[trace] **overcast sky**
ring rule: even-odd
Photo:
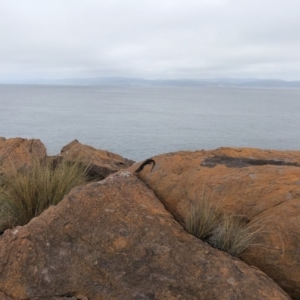
[[[279,78],[289,80],[300,80],[300,0],[48,0],[0,0],[0,80],[36,78],[103,77],[108,76],[139,77],[151,79],[182,78],[192,78],[196,79],[224,77],[245,78],[251,77],[262,78]]]

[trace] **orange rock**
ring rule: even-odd
[[[146,166],[139,176],[155,193],[164,204],[168,210],[182,220],[189,214],[190,202],[200,201],[204,195],[205,199],[213,204],[222,208],[224,212],[244,215],[250,220],[260,222],[265,225],[258,238],[259,245],[252,247],[242,255],[242,259],[250,265],[257,266],[273,279],[295,299],[299,299],[300,291],[300,197],[300,151],[272,151],[253,149],[241,149],[222,148],[212,151],[198,151],[194,152],[182,151],[153,157],[157,164],[150,173],[151,166]],[[138,166],[133,166],[129,170],[135,170]]]
[[[288,295],[262,272],[227,254],[212,248],[207,244],[187,233],[172,217],[148,187],[128,171],[124,170],[109,176],[105,180],[76,188],[55,207],[51,207],[38,217],[33,219],[29,224],[6,231],[0,238],[0,292],[13,299],[63,299],[67,297],[71,299],[118,299],[122,300],[143,299],[221,299],[268,299],[272,300],[289,299]]]
[[[47,154],[46,149],[43,143],[38,139],[32,139],[16,138],[6,139],[2,137],[0,140],[0,167],[4,169],[11,168],[12,164],[18,169],[24,167],[31,166],[32,160],[37,158],[41,159],[45,159]]]
[[[78,160],[82,161],[85,165],[90,165],[90,170],[91,176],[96,176],[100,179],[102,179],[113,173],[123,169],[127,168],[132,165],[134,161],[124,158],[117,154],[110,152],[104,150],[96,149],[90,146],[82,144],[76,140],[75,140],[70,143],[62,148],[60,155],[57,157],[59,158],[63,157],[64,159],[71,160]]]

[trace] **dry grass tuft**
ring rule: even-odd
[[[195,202],[192,203],[190,209],[190,213],[183,223],[187,231],[200,239],[204,240],[208,238],[213,232],[218,225],[221,215],[217,209],[211,205],[210,201],[204,201],[202,198],[201,201]]]
[[[262,224],[258,224],[257,222],[250,222],[244,216],[228,215],[222,213],[219,206],[213,206],[209,200],[204,198],[199,201],[191,203],[190,214],[184,219],[184,226],[186,231],[211,245],[213,247],[226,252],[234,256],[239,257],[248,247],[253,245],[255,239],[263,227]]]
[[[245,221],[245,218],[239,216],[229,215],[223,215],[218,226],[214,230],[211,236],[206,240],[211,246],[223,251],[227,252],[233,256],[239,257],[246,249],[254,244],[254,241],[258,234],[263,228],[256,222],[252,222]]]
[[[55,205],[61,201],[65,195],[69,193],[72,188],[84,184],[88,179],[87,173],[89,167],[84,167],[78,162],[72,162],[63,161],[54,166],[51,162],[40,161],[36,158],[31,167],[20,171],[12,164],[9,170],[1,170],[2,176],[1,175],[0,198],[0,232],[18,225],[25,225],[34,217],[38,216],[51,205]]]

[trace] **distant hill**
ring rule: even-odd
[[[192,87],[233,87],[256,88],[300,88],[300,81],[291,81],[267,79],[245,78],[247,79],[229,78],[225,78],[203,79],[199,80],[193,79],[159,79],[153,80],[138,78],[112,77],[99,77],[97,78],[68,78],[56,80],[35,80],[8,82],[2,82],[2,84],[29,84],[50,85],[83,86],[169,86]]]
[[[102,85],[131,86],[160,86],[203,87],[228,87],[269,88],[280,88],[289,87],[300,88],[300,81],[295,81],[273,80],[269,79],[263,80],[253,78],[245,79],[227,78],[205,79],[200,80],[190,79],[164,79],[150,80],[138,78],[106,77],[108,78],[86,78],[64,79],[56,82],[57,84],[70,85],[89,85],[93,86]]]
[[[239,86],[246,87],[292,87],[299,88],[300,86],[300,81],[292,81],[274,80],[253,80],[255,81],[243,82],[245,83],[240,83]]]

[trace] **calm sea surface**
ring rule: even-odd
[[[43,86],[0,86],[0,136],[8,137],[40,138],[46,146],[49,154],[58,154],[63,146],[75,139],[97,148],[108,150],[138,161],[162,153],[180,150],[212,149],[223,146],[246,147],[254,147],[266,149],[300,150],[300,89],[255,89],[221,88],[167,87],[87,87]]]

